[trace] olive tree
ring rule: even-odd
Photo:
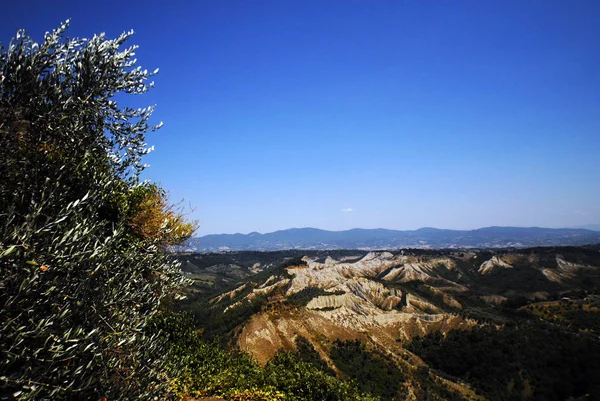
[[[135,46],[123,48],[132,31],[108,40],[103,33],[90,39],[73,39],[65,37],[68,21],[36,43],[21,30],[6,48],[0,46],[0,398],[7,396],[17,399],[139,399],[163,394],[169,383],[163,372],[161,344],[143,330],[146,323],[156,311],[161,300],[183,281],[179,267],[164,249],[168,246],[180,242],[192,234],[194,227],[168,208],[164,191],[154,185],[140,182],[139,175],[143,168],[142,158],[148,152],[144,133],[160,127],[148,125],[154,107],[135,109],[119,105],[115,95],[141,95],[152,87],[152,73],[135,66]]]

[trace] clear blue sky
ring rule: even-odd
[[[411,229],[426,226],[445,228],[475,228],[492,225],[567,227],[600,222],[600,0],[555,1],[545,0],[484,1],[284,0],[262,1],[24,1],[4,3],[0,17],[0,39],[5,45],[19,27],[25,27],[36,40],[68,17],[73,18],[69,35],[87,37],[104,30],[111,38],[128,29],[136,30],[132,43],[139,44],[138,61],[146,69],[160,68],[155,89],[139,101],[157,105],[155,120],[165,122],[164,128],[147,139],[157,149],[146,160],[151,166],[143,176],[160,182],[176,200],[184,198],[197,209],[192,215],[202,223],[198,234],[260,231],[309,226],[337,230],[355,227]]]

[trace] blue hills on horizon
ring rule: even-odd
[[[502,227],[493,226],[470,230],[457,230],[426,227],[414,230],[370,229],[357,228],[341,231],[331,231],[314,228],[292,228],[263,234],[256,232],[245,234],[212,234],[190,239],[179,249],[183,251],[206,252],[229,251],[272,251],[294,249],[321,250],[336,249],[388,249],[411,248],[437,249],[450,248],[519,248],[541,246],[578,246],[600,243],[600,232],[581,228]]]

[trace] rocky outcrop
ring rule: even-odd
[[[233,290],[226,292],[210,300],[210,303],[219,303],[225,299],[231,299],[235,298],[235,297],[249,286],[248,282],[238,287]]]
[[[345,307],[352,308],[355,302],[354,302],[352,294],[346,294],[340,295],[321,296],[313,298],[307,305],[306,308],[310,310],[314,310],[335,309],[345,306]]]
[[[436,269],[442,268],[443,269],[453,270],[456,266],[455,262],[448,258],[437,258],[425,261],[419,258],[412,257],[404,257],[401,265],[398,266],[390,270],[382,279],[389,281],[405,282],[418,280],[419,281],[427,281],[438,276]]]
[[[287,296],[296,293],[307,287],[315,287],[325,289],[334,287],[345,280],[358,277],[371,278],[381,277],[385,281],[405,282],[418,280],[423,281],[440,278],[437,269],[452,270],[456,268],[456,264],[451,258],[435,258],[428,260],[416,256],[394,255],[388,252],[370,252],[363,258],[353,263],[339,262],[329,257],[322,263],[306,258],[307,267],[299,267],[289,268],[288,272],[295,275],[288,290]]]
[[[333,310],[319,310],[301,309],[277,312],[267,311],[254,315],[244,327],[238,339],[238,346],[255,357],[261,363],[265,363],[273,357],[278,350],[292,350],[295,346],[295,341],[298,336],[306,337],[317,349],[336,339],[361,339],[365,341],[377,343],[380,348],[395,355],[412,355],[402,348],[401,343],[410,339],[417,335],[423,336],[430,332],[437,330],[447,331],[453,328],[471,327],[476,323],[451,314],[420,314],[395,311],[376,314],[361,314],[343,305]]]
[[[282,279],[279,281],[277,281],[270,285],[266,285],[264,284],[258,288],[254,289],[253,289],[252,293],[248,295],[248,299],[259,294],[264,295],[272,293],[275,289],[287,286],[291,280],[287,279]],[[265,283],[269,283],[273,281],[270,279]]]
[[[343,262],[339,262],[329,257],[322,263],[307,259],[308,266],[302,267],[289,268],[288,272],[295,275],[287,292],[288,296],[298,292],[307,287],[315,287],[325,289],[331,288],[336,286],[347,279],[355,277],[377,277],[378,274],[390,268],[399,263],[399,258],[403,258],[403,256],[397,257],[388,252],[383,252],[379,253],[371,252],[358,261],[351,263]]]
[[[238,341],[239,348],[249,352],[262,362],[266,362],[278,349],[293,349],[296,336],[300,335],[317,345],[322,343],[323,338],[336,339],[368,338],[396,356],[405,353],[398,341],[407,341],[416,335],[423,335],[435,330],[447,331],[452,328],[472,325],[473,323],[457,315],[448,312],[421,296],[403,289],[385,284],[392,280],[399,282],[409,281],[417,277],[425,279],[435,279],[451,288],[463,291],[459,285],[440,278],[437,274],[438,269],[453,270],[457,265],[447,257],[427,260],[414,256],[394,255],[388,252],[372,252],[355,262],[337,261],[330,257],[321,262],[305,258],[307,265],[287,268],[292,279],[270,278],[252,292],[249,296],[259,291],[263,293],[286,287],[285,297],[291,296],[309,287],[319,288],[331,294],[317,296],[307,302],[306,307],[286,308],[280,310],[271,308],[253,316],[243,329]],[[451,296],[433,287],[428,287],[428,291],[434,294],[452,309],[461,309],[461,304]]]
[[[451,291],[456,289],[453,287],[449,288],[447,287],[443,289],[434,287],[429,285],[422,286],[429,292],[433,295],[441,298],[442,302],[446,305],[451,308],[458,309],[462,309],[462,304],[445,291]]]
[[[557,269],[542,268],[542,273],[551,281],[558,283],[574,279],[580,271],[585,270],[596,270],[600,267],[571,262],[564,259],[561,255],[556,256]]]
[[[504,261],[501,257],[497,256],[493,256],[492,258],[482,263],[478,271],[481,274],[487,274],[497,268],[512,268],[512,265]]]

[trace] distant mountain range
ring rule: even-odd
[[[180,250],[185,251],[206,252],[251,250],[260,251],[271,251],[291,249],[323,250],[328,249],[367,249],[430,248],[434,249],[449,248],[503,248],[516,247],[583,245],[600,243],[600,232],[586,229],[557,229],[533,227],[489,227],[472,230],[452,230],[425,227],[415,230],[363,229],[353,229],[342,231],[330,231],[312,228],[295,228],[277,231],[270,233],[228,234],[208,235],[190,239]]]
[[[575,228],[581,228],[590,230],[595,231],[600,231],[600,224],[589,224],[585,225],[577,227],[572,227]]]

